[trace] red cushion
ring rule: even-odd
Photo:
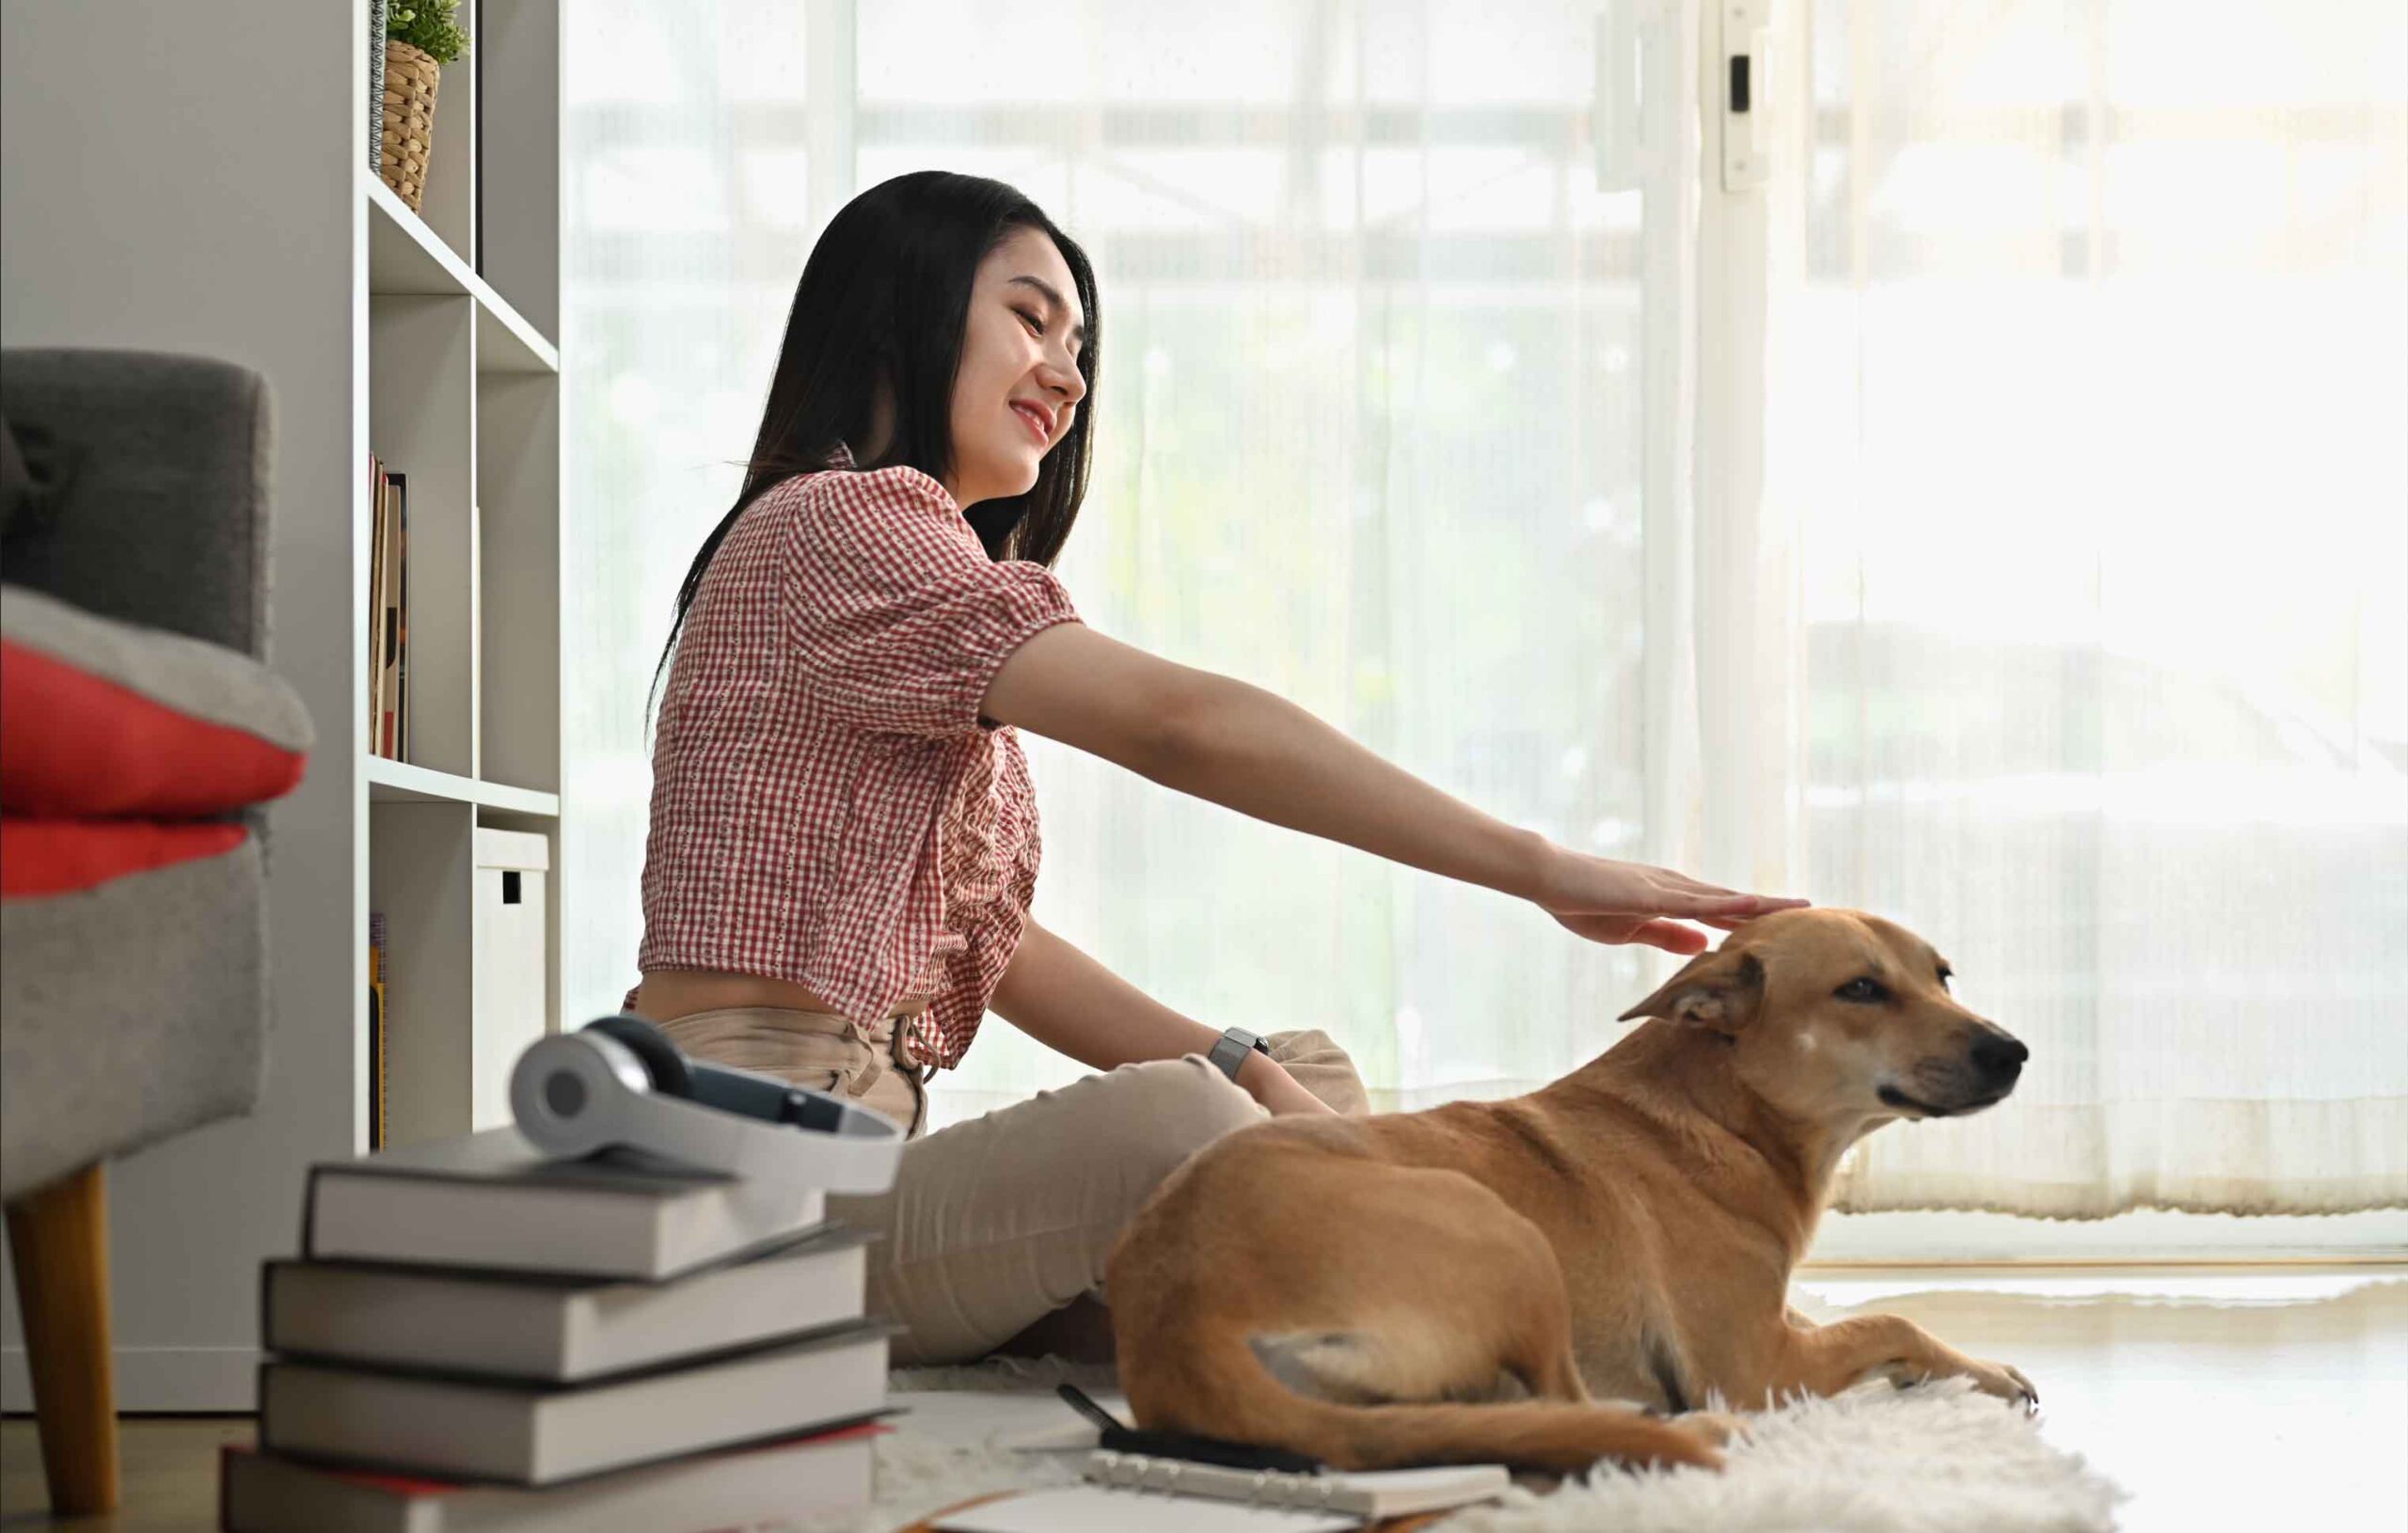
[[[220,814],[282,796],[300,782],[307,753],[284,749],[249,732],[186,715],[115,682],[87,672],[53,655],[13,641],[0,640],[0,804],[12,814],[59,818],[136,815],[166,817]]]
[[[213,822],[170,824],[136,820],[89,821],[24,818],[0,815],[0,899],[40,897],[88,889],[115,878],[228,852],[245,842],[248,829],[240,823]]]

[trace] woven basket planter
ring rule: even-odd
[[[379,173],[384,181],[415,212],[420,208],[427,170],[440,66],[423,51],[400,40],[387,40]]]

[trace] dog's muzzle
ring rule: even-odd
[[[1911,1111],[1927,1117],[1952,1116],[1979,1111],[1997,1103],[2013,1090],[2030,1051],[2019,1039],[1992,1027],[1976,1035],[1960,1062],[1925,1061],[1912,1072],[1913,1093],[1892,1082],[1877,1087],[1877,1096],[1886,1106]]]
[[[1972,1070],[1986,1096],[2002,1097],[2012,1089],[2030,1052],[2027,1047],[2018,1039],[2003,1032],[1991,1030],[1976,1039],[1969,1051]]]

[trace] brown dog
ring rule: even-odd
[[[1928,944],[1894,925],[1859,912],[1805,908],[1748,923],[1624,1016],[1655,1018],[1586,1067],[1528,1097],[1366,1118],[1286,1117],[1225,1137],[1169,1177],[1115,1247],[1106,1275],[1121,1381],[1142,1425],[1303,1451],[1345,1468],[1493,1460],[1569,1473],[1603,1458],[1718,1465],[1727,1420],[1687,1412],[1714,1393],[1735,1407],[1761,1408],[1799,1391],[1826,1396],[1876,1374],[1898,1383],[1967,1374],[1985,1391],[2032,1407],[2037,1395],[2016,1369],[1961,1355],[1904,1319],[1872,1314],[1817,1327],[1786,1308],[1788,1278],[1813,1235],[1841,1153],[1892,1118],[1956,1115],[1992,1105],[2011,1091],[2028,1050],[1947,994],[1948,966]]]

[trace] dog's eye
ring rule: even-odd
[[[1834,993],[1839,998],[1854,1002],[1874,1002],[1887,999],[1888,992],[1878,982],[1869,977],[1858,977],[1840,987]]]
[[[1944,989],[1949,988],[1950,982],[1953,978],[1953,971],[1943,968],[1938,972],[1939,981]]]

